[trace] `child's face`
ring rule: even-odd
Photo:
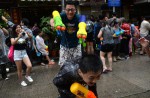
[[[84,81],[85,83],[86,81],[87,85],[92,86],[96,83],[96,81],[100,79],[101,73],[102,72],[98,72],[96,73],[91,71],[86,73],[82,73],[80,69],[79,72],[79,74],[82,78]]]

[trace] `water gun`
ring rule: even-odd
[[[45,49],[48,53],[48,46],[46,46]]]
[[[86,88],[80,84],[76,82],[72,84],[70,88],[70,91],[74,94],[79,98],[96,98],[96,97],[92,91],[90,91]]]
[[[113,35],[113,37],[117,37],[121,35],[126,31],[124,30],[120,30],[116,31]]]
[[[60,16],[59,12],[55,10],[55,11],[52,12],[53,17],[54,21],[54,27],[57,29],[55,30],[65,31],[66,29],[65,25],[64,25]]]
[[[86,22],[85,24],[86,19],[84,15],[81,15],[80,18],[80,23],[78,24],[79,30],[77,32],[77,36],[79,39],[79,43],[84,45],[83,46],[83,47],[87,47],[86,46],[85,40],[87,36],[86,27]]]

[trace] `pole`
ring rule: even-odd
[[[115,12],[115,7],[113,7],[113,12]]]
[[[62,2],[62,13],[65,9],[65,0],[62,0],[61,4]]]

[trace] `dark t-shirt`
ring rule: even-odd
[[[22,37],[16,42],[18,43],[14,45],[14,50],[25,50],[27,45],[26,42],[27,35],[26,35]],[[18,37],[16,36],[11,36],[11,38],[15,38],[14,39]]]
[[[65,47],[68,48],[72,48],[76,47],[79,43],[78,42],[77,34],[79,21],[79,15],[75,14],[74,18],[72,20],[68,20],[68,19],[65,13],[61,13],[60,16],[61,14],[62,21],[66,27],[66,28],[65,32],[62,32],[61,43],[60,44]]]

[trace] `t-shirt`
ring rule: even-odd
[[[43,38],[38,35],[37,35],[35,39],[36,39],[36,46],[38,50],[43,49],[45,49],[46,46],[45,45]]]
[[[28,37],[28,35],[26,34],[20,38],[19,39],[15,45],[14,46],[14,50],[22,50],[26,49],[27,43],[26,45],[26,40]],[[10,37],[16,39],[18,37],[16,36],[12,36]]]
[[[75,14],[74,18],[72,20],[68,20],[68,19],[65,13],[61,13],[60,16],[61,14],[62,21],[66,27],[66,28],[65,32],[60,32],[62,33],[61,42],[60,44],[65,47],[68,48],[72,48],[76,47],[79,43],[78,42],[77,34],[79,21],[79,15]]]
[[[103,39],[102,43],[105,44],[113,44],[114,42],[113,38],[114,30],[113,31],[112,27],[106,26],[107,27],[102,27],[101,30],[103,33],[102,35]]]

